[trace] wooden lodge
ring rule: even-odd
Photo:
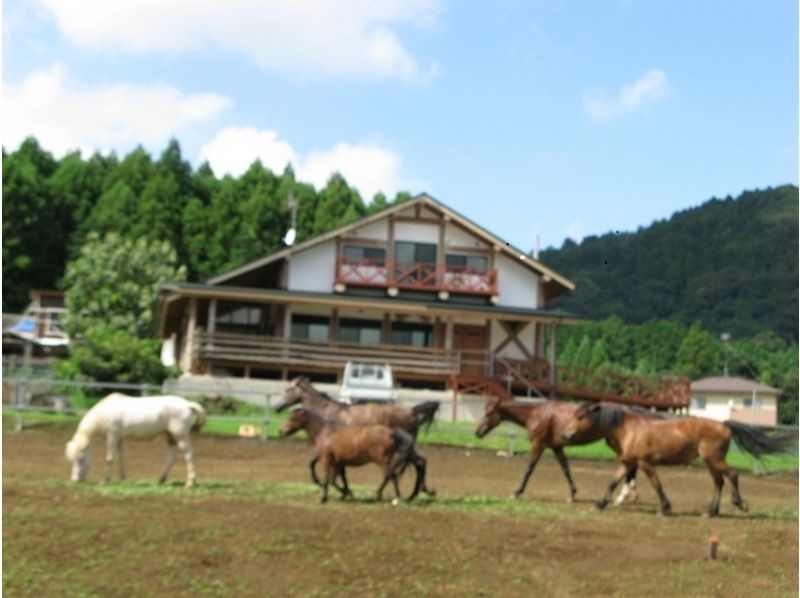
[[[575,288],[572,282],[425,193],[407,201],[209,279],[203,284],[174,282],[164,285],[159,331],[166,344],[166,356],[188,373],[286,380],[302,373],[319,382],[338,382],[347,361],[390,363],[400,385],[509,396],[510,392],[542,395],[559,393],[556,363],[555,332],[558,326],[577,321],[577,316],[548,310],[549,301]]]

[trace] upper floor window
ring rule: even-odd
[[[436,257],[437,247],[435,244],[410,242],[404,241],[397,241],[395,244],[395,261],[399,263],[428,263],[432,264],[436,262]]]
[[[446,254],[446,260],[447,270],[451,272],[464,272],[474,274],[486,274],[488,267],[488,261],[487,256],[477,255]]]
[[[349,245],[345,245],[342,249],[342,255],[345,263],[354,264],[366,264],[382,266],[385,264],[386,252],[385,248]]]

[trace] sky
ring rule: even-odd
[[[397,191],[426,192],[520,248],[560,246],[565,239],[633,230],[715,197],[735,196],[743,191],[798,182],[798,8],[795,0],[225,0],[4,0],[3,5],[3,148],[11,152],[30,134],[57,157],[71,150],[126,153],[140,144],[156,157],[174,137],[194,167],[207,160],[217,175],[240,175],[256,159],[279,173],[290,162],[299,178],[322,188],[332,172],[340,171],[368,202],[379,190],[391,198]]]

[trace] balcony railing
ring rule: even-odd
[[[367,259],[355,260],[341,256],[337,265],[336,282],[345,285],[428,291],[485,295],[490,296],[497,294],[497,282],[498,274],[496,268],[489,268],[483,271],[470,267],[421,262],[404,263],[392,260],[379,261]]]
[[[325,343],[297,340],[286,341],[282,338],[241,334],[200,332],[194,355],[204,361],[221,361],[276,367],[308,366],[326,368],[341,368],[349,361],[376,363],[390,363],[395,371],[408,374],[449,375],[459,370],[459,353],[453,350],[401,345],[372,344],[368,345],[341,342]]]

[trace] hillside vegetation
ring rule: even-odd
[[[604,318],[614,314],[631,323],[641,323],[655,319],[671,319],[689,325],[697,320],[714,333],[728,332],[737,337],[749,337],[770,329],[786,340],[798,340],[798,188],[788,185],[764,190],[744,192],[738,198],[712,199],[698,207],[676,213],[672,217],[631,233],[613,233],[586,238],[579,245],[568,239],[560,249],[548,249],[539,256],[544,263],[573,280],[578,287],[570,296],[559,299],[552,305],[591,318]]]

